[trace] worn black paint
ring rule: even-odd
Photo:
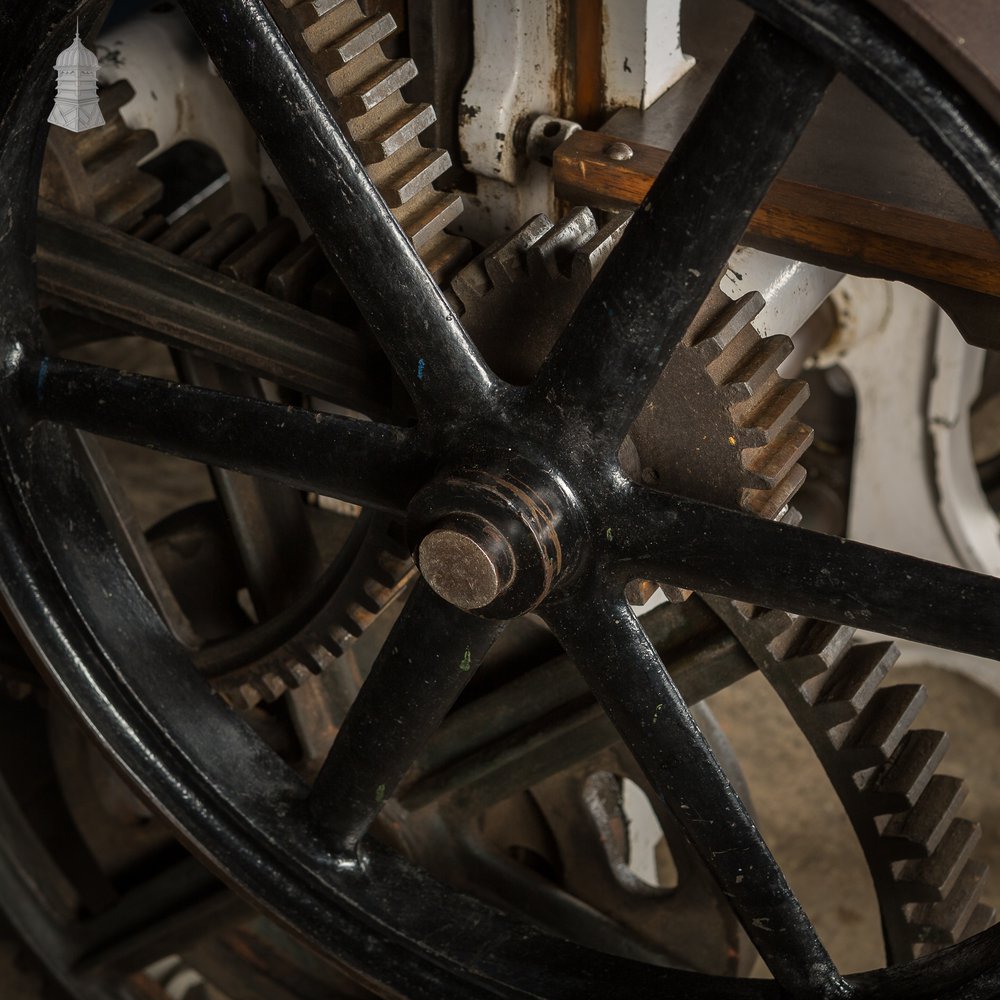
[[[504,624],[470,616],[445,603],[421,580],[387,639],[349,711],[314,786],[310,800],[310,810],[339,850],[349,858],[386,800],[394,795],[396,787],[470,680]]]
[[[758,19],[751,24],[642,204],[638,207],[618,245],[587,292],[533,385],[533,396],[554,406],[569,435],[588,437],[606,453],[617,450],[701,303],[715,286],[749,220],[816,109],[834,73],[829,66]]]

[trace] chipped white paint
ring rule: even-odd
[[[100,55],[100,80],[103,86],[124,78],[135,89],[135,97],[120,110],[123,120],[131,129],[149,129],[155,133],[159,145],[150,158],[182,141],[193,140],[211,147],[221,157],[226,168],[234,205],[251,216],[258,227],[267,219],[263,190],[261,161],[258,140],[225,83],[218,76],[179,6],[169,10],[151,12],[148,16],[130,19],[99,36],[97,49]],[[291,209],[291,199],[280,185],[274,193],[283,212]]]
[[[460,118],[460,138],[465,168],[481,176],[514,185],[522,178],[523,166],[515,149],[514,132],[519,124],[535,114],[557,114],[563,104],[558,54],[562,43],[562,20],[560,3],[521,3],[508,0],[476,0],[473,10],[474,66],[463,94]]]
[[[682,52],[680,34],[680,0],[606,0],[603,6],[603,45],[602,56],[605,97],[608,106],[646,109],[689,70],[695,61]]]
[[[454,230],[487,244],[519,227],[525,220],[541,212],[555,218],[556,204],[549,166],[531,160],[517,148],[515,133],[538,114],[560,116],[564,106],[562,63],[564,14],[562,2],[524,3],[513,0],[476,0],[473,8],[474,64],[460,104],[459,133],[463,166],[476,176],[476,192],[465,198],[466,207]]]
[[[827,298],[843,277],[841,273],[745,247],[739,247],[732,256],[720,283],[721,290],[729,297],[735,300],[748,292],[759,291],[765,299],[765,306],[751,324],[763,336],[782,334],[792,337]]]

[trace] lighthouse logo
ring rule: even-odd
[[[100,108],[97,90],[98,57],[83,45],[79,33],[79,22],[73,43],[58,56],[55,66],[57,77],[57,93],[53,109],[48,119],[50,123],[75,132],[82,132],[105,124]]]

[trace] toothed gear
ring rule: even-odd
[[[970,936],[994,922],[995,912],[979,901],[987,873],[986,865],[970,856],[979,838],[979,825],[955,816],[966,792],[962,780],[934,773],[948,745],[946,733],[909,728],[927,695],[918,685],[879,686],[899,654],[895,643],[854,643],[854,630],[705,597],[771,682],[810,741],[854,825],[874,881],[882,912],[889,962],[915,957]],[[792,348],[788,337],[761,338],[751,324],[765,304],[759,292],[732,301],[716,288],[676,350],[631,432],[639,474],[648,484],[669,483],[672,490],[774,519],[798,520],[789,504],[806,476],[798,460],[812,441],[812,430],[794,417],[808,394],[804,382],[782,378],[777,370]],[[540,215],[464,268],[450,285],[465,324],[491,366],[511,382],[527,383],[537,371],[627,221],[616,218],[599,230],[590,210],[579,209],[556,226]]]
[[[979,901],[988,869],[972,855],[980,836],[978,825],[956,815],[966,793],[964,781],[935,772],[947,748],[947,734],[910,728],[926,696],[920,685],[879,686],[899,654],[892,643],[855,644],[853,630],[706,597],[777,691],[814,748],[854,826],[876,886],[890,963],[918,956],[969,937],[993,923],[995,911]],[[811,431],[794,417],[807,395],[803,382],[781,378],[776,370],[791,348],[787,337],[761,338],[751,325],[765,301],[755,292],[732,303],[718,288],[702,307],[631,431],[633,470],[648,483],[669,482],[677,491],[772,518],[790,516],[788,505],[805,477],[798,460],[811,441]],[[195,213],[170,226],[160,217],[140,218],[160,197],[159,183],[136,169],[138,161],[155,147],[155,135],[127,129],[118,111],[135,94],[123,80],[101,94],[107,127],[90,133],[50,136],[42,195],[61,193],[62,204],[290,302],[322,309],[339,296],[338,282],[314,240],[301,241],[291,221],[279,217],[257,232],[248,217],[236,214],[214,227]],[[379,42],[395,30],[390,15],[364,19],[356,2],[285,3],[307,22],[302,38],[320,61],[343,61],[326,76],[341,111],[363,109],[359,117],[342,119],[377,184],[425,258],[442,273],[466,252],[464,242],[442,233],[461,201],[433,190],[430,182],[449,166],[446,152],[424,150],[415,136],[434,120],[432,110],[407,106],[397,90],[416,73],[411,60],[386,60]],[[624,214],[599,228],[590,210],[577,209],[556,225],[539,215],[465,267],[451,282],[450,295],[488,363],[512,383],[527,383],[538,369],[627,223]],[[221,645],[198,654],[199,666],[224,697],[241,710],[278,698],[339,658],[415,575],[400,526],[382,516],[365,516],[307,600],[252,633],[252,644]],[[443,205],[437,229],[404,224]],[[666,419],[672,434],[660,433]]]
[[[57,127],[49,129],[39,191],[40,197],[75,213],[123,230],[130,230],[161,199],[163,188],[161,181],[138,168],[139,162],[156,149],[157,139],[153,131],[131,129],[123,120],[120,111],[136,94],[127,80],[121,80],[101,89],[99,98],[105,126],[77,134]]]
[[[994,923],[995,909],[979,901],[989,872],[985,863],[971,856],[980,838],[980,825],[956,815],[967,793],[964,781],[936,771],[948,747],[947,733],[911,727],[927,696],[923,686],[912,684],[881,685],[900,653],[894,642],[856,642],[854,629],[702,595],[704,600],[724,621],[771,684],[810,743],[851,820],[871,873],[881,913],[889,963],[915,958],[974,935]]]
[[[382,514],[363,514],[342,551],[304,599],[241,638],[209,647],[196,655],[197,665],[217,690],[235,708],[246,711],[262,701],[273,701],[300,685],[338,659],[384,609],[403,591],[416,574],[400,523]],[[148,217],[132,234],[195,263],[264,290],[282,300],[328,313],[342,292],[338,279],[313,238],[302,241],[290,220],[278,217],[257,231],[248,216],[236,213],[214,227],[201,215],[192,212],[170,226],[159,216]]]
[[[734,302],[716,287],[679,344],[631,431],[625,470],[651,485],[668,482],[673,491],[725,506],[737,507],[771,519],[782,516],[806,475],[798,460],[812,441],[812,430],[794,417],[809,393],[805,382],[783,378],[776,369],[793,349],[789,337],[761,337],[751,324],[766,303],[759,293],[751,293]],[[621,214],[599,228],[591,210],[579,207],[556,225],[540,214],[465,267],[450,284],[463,321],[490,366],[508,381],[524,385],[536,373],[627,224],[628,217]]]
[[[268,0],[269,11],[324,96],[329,95],[329,108],[354,145],[368,173],[432,275],[441,282],[471,254],[469,241],[443,231],[459,217],[463,207],[460,193],[440,191],[433,184],[452,166],[449,152],[423,146],[418,137],[437,120],[432,105],[407,103],[401,89],[418,75],[412,58],[388,59],[381,46],[399,30],[391,13],[366,13],[366,5],[356,0]]]

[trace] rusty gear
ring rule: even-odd
[[[676,350],[630,433],[634,451],[623,454],[626,471],[650,485],[667,481],[679,493],[772,518],[782,516],[806,475],[798,460],[812,441],[812,430],[794,418],[808,394],[804,381],[781,378],[776,368],[791,351],[791,341],[785,336],[761,337],[751,324],[765,303],[757,292],[733,302],[716,287]],[[556,225],[540,214],[464,268],[450,284],[465,325],[490,366],[506,380],[523,385],[536,373],[628,222],[621,214],[599,228],[591,210],[577,208]]]
[[[459,193],[438,191],[433,184],[452,166],[448,151],[422,146],[419,136],[437,120],[431,104],[411,105],[402,96],[402,88],[418,75],[412,58],[388,59],[381,45],[398,31],[391,13],[366,14],[367,5],[357,0],[268,0],[268,8],[323,96],[328,96],[330,110],[353,144],[368,173],[433,276],[441,282],[470,254],[469,242],[444,231],[463,211]]]
[[[979,836],[978,825],[955,816],[966,792],[961,780],[934,773],[948,744],[945,733],[909,729],[925,696],[918,685],[879,686],[897,654],[893,644],[852,644],[853,630],[707,598],[778,692],[809,739],[851,818],[877,887],[892,962],[969,937],[992,922],[994,911],[979,902],[986,866],[971,857]],[[756,293],[732,303],[717,290],[698,315],[632,430],[637,473],[646,483],[670,482],[679,492],[772,517],[783,517],[804,475],[798,462],[812,435],[794,416],[806,396],[803,383],[781,379],[776,370],[791,346],[786,337],[761,338],[750,324],[764,304]],[[379,43],[395,29],[390,15],[366,18],[355,1],[311,3],[281,0],[299,24],[314,69],[322,67],[341,122],[352,136],[373,178],[434,273],[446,273],[466,252],[465,242],[442,231],[461,209],[460,197],[435,191],[431,183],[449,166],[447,152],[422,148],[417,135],[433,121],[433,109],[406,105],[398,89],[416,73],[411,60],[386,60]],[[193,215],[170,227],[161,219],[137,220],[159,196],[152,187],[128,183],[139,158],[151,150],[149,133],[129,133],[117,111],[132,95],[121,82],[105,92],[109,127],[90,138],[70,136],[72,149],[50,143],[50,171],[83,169],[90,195],[80,195],[80,179],[53,184],[87,199],[83,212],[291,302],[315,307],[332,274],[314,241],[301,242],[291,222],[277,218],[258,233],[245,216],[234,216],[215,228]],[[527,382],[536,371],[627,222],[620,216],[600,229],[588,210],[578,210],[556,225],[538,216],[457,274],[450,290],[472,335],[493,369],[512,382]],[[235,707],[277,698],[335,660],[402,589],[415,572],[397,524],[366,516],[307,601],[266,623],[248,645],[200,653],[200,667]],[[665,443],[659,429],[666,418],[675,431]]]
[[[416,574],[400,525],[384,515],[362,515],[343,550],[302,601],[297,602],[242,638],[210,646],[195,655],[199,666],[219,692],[237,709],[248,710],[262,700],[272,701],[331,664],[402,591]],[[257,232],[248,216],[237,214],[213,227],[199,214],[189,214],[169,227],[160,216],[150,216],[137,227],[133,234],[198,264],[264,290],[280,299],[328,313],[343,293],[335,275],[313,238],[301,241],[292,222],[279,216]]]
[[[123,120],[120,111],[136,94],[128,81],[120,80],[101,90],[100,107],[106,123],[103,127],[80,133],[73,133],[61,128],[51,128],[47,141],[39,192],[41,197],[75,213],[123,230],[131,230],[162,197],[163,186],[161,181],[138,168],[139,161],[156,149],[157,139],[151,130],[132,130]]]
[[[979,901],[987,876],[987,865],[971,856],[980,837],[979,824],[955,816],[967,793],[963,780],[935,772],[948,747],[948,736],[944,732],[910,728],[926,699],[926,689],[916,684],[880,685],[899,654],[894,642],[855,643],[853,629],[710,597],[703,598],[729,627],[773,687],[810,742],[852,822],[871,871],[881,910],[890,963],[919,956],[973,935],[993,923],[996,911]]]

